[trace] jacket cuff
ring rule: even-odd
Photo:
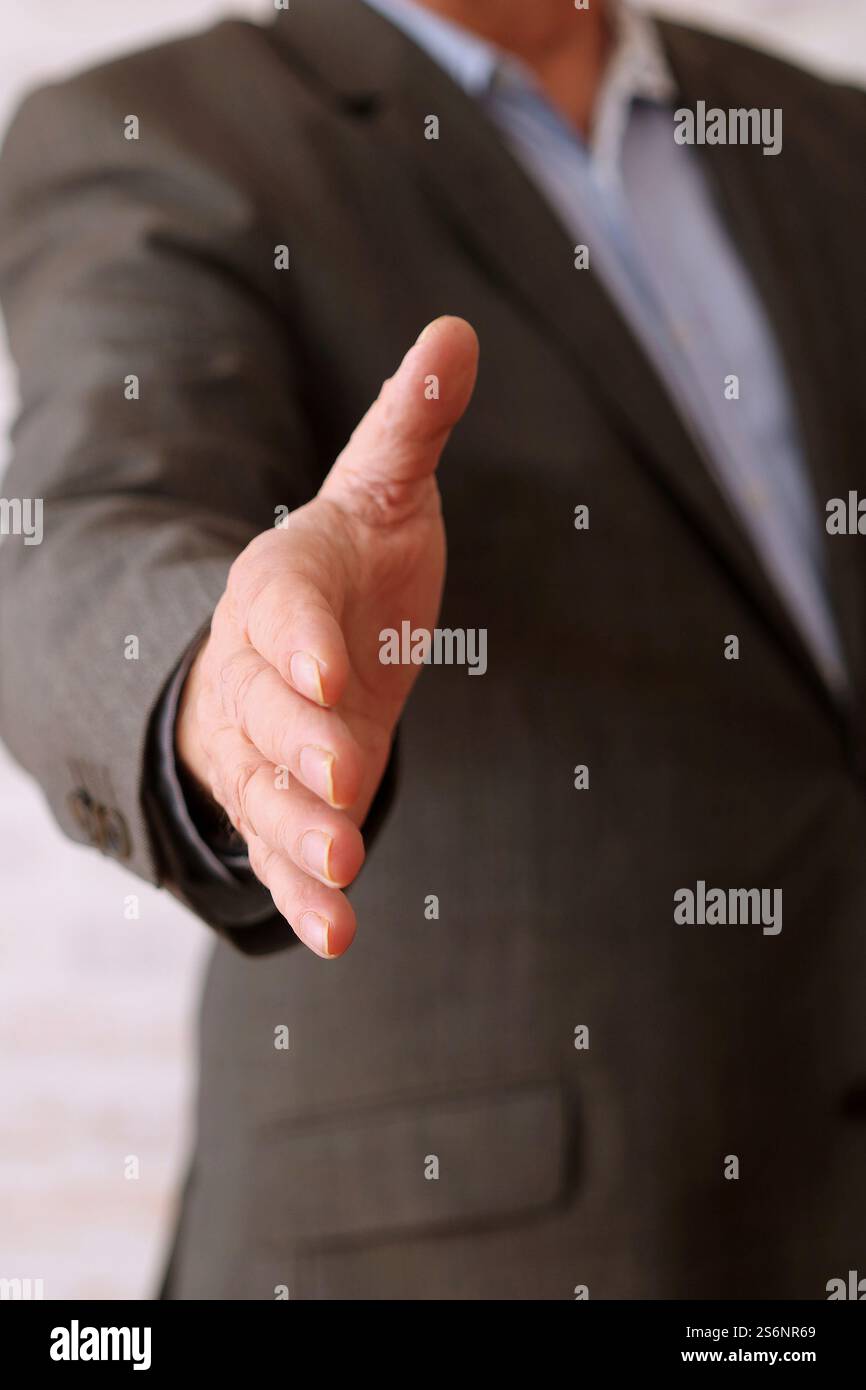
[[[280,949],[295,941],[293,932],[275,908],[269,893],[252,872],[243,842],[216,807],[205,810],[204,799],[195,795],[179,768],[175,752],[174,731],[182,687],[194,659],[209,630],[209,625],[199,632],[172,673],[156,705],[149,732],[143,797],[151,830],[160,853],[162,879],[178,899],[240,949],[251,954]]]

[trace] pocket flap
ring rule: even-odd
[[[302,1244],[487,1222],[543,1207],[555,1201],[563,1189],[565,1165],[565,1105],[559,1082],[544,1082],[453,1099],[432,1098],[346,1117],[260,1136],[254,1169],[256,1179],[255,1210],[267,1214],[265,1239]]]

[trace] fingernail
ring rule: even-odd
[[[331,926],[330,922],[315,911],[309,910],[301,915],[298,925],[300,935],[320,950],[325,955],[330,957],[332,953],[330,949],[330,934]]]
[[[321,705],[325,704],[320,665],[309,653],[300,651],[293,654],[290,661],[290,671],[292,682],[298,691]]]
[[[305,864],[315,874],[325,878],[330,882],[334,882],[330,870],[330,856],[333,843],[331,836],[319,830],[309,830],[303,835],[301,841],[301,854]]]
[[[334,755],[319,747],[310,745],[302,748],[299,755],[299,768],[305,785],[322,797],[330,804],[336,806],[334,786]]]
[[[425,340],[434,328],[441,320],[441,315],[428,324],[422,331],[416,341],[416,346]]]

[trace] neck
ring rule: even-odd
[[[518,57],[535,75],[554,106],[586,136],[589,131],[595,102],[612,42],[611,30],[604,0],[592,0],[587,10],[577,10],[572,0],[419,0],[425,7],[466,28]]]

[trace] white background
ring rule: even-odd
[[[38,789],[0,751],[0,1277],[43,1279],[46,1298],[149,1297],[157,1279],[188,1142],[195,1004],[208,932],[166,896],[134,881],[114,864],[64,841],[49,818]],[[230,7],[211,0],[149,0],[140,6],[111,0],[0,0],[0,132],[25,88],[120,52],[205,24],[224,13],[269,15],[271,0],[236,0]],[[866,3],[862,0],[673,0],[658,9],[743,34],[832,74],[866,81]],[[0,351],[0,440],[14,411],[14,378]],[[124,920],[124,898],[135,891],[140,895],[140,921]],[[124,1165],[131,1154],[141,1162],[138,1181],[125,1180]]]

